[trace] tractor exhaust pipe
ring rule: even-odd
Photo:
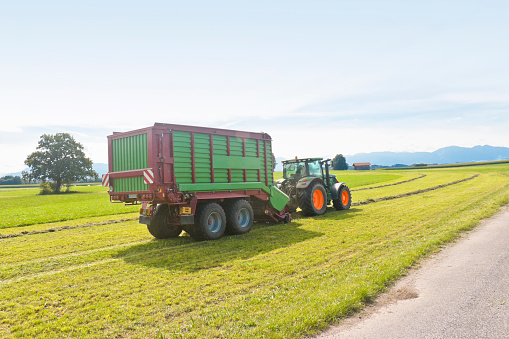
[[[329,192],[331,189],[330,177],[329,170],[329,161],[332,159],[328,159],[321,161],[325,166],[325,175],[326,183],[325,183],[328,188]]]

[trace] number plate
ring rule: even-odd
[[[137,198],[137,194],[129,194],[128,197],[130,199],[136,199]]]
[[[180,210],[180,214],[187,214],[187,215],[191,214],[191,208],[189,207],[181,207]]]

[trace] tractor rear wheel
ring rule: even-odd
[[[179,236],[182,232],[182,228],[178,226],[174,226],[170,224],[170,219],[169,206],[166,204],[159,204],[157,206],[150,224],[147,227],[150,233],[156,238],[160,239],[175,238]]]
[[[320,182],[316,181],[308,186],[307,188],[300,191],[299,194],[299,205],[304,215],[310,216],[317,215],[321,215],[325,213],[327,208],[327,196],[326,191],[324,187]]]
[[[349,188],[346,186],[342,186],[339,191],[338,194],[338,199],[334,199],[333,201],[333,205],[336,210],[345,210],[350,208],[351,206],[351,194]]]
[[[247,200],[241,199],[242,200],[237,200],[226,208],[226,229],[227,233],[232,234],[244,234],[250,231],[252,227],[254,219],[254,215],[252,206]]]
[[[218,203],[206,203],[198,206],[195,216],[195,220],[194,229],[190,232],[188,232],[192,238],[199,241],[206,240],[216,240],[222,237],[225,231],[226,225],[226,217],[223,209]]]

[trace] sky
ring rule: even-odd
[[[107,136],[114,131],[125,131],[150,126],[157,122],[202,126],[268,133],[272,138],[275,157],[335,156],[377,151],[431,151],[450,145],[469,147],[477,145],[509,146],[509,1],[489,0],[365,1],[322,0],[195,1],[2,1],[0,19],[0,174],[20,171],[26,167],[23,162],[35,150],[41,134],[70,133],[85,147],[85,152],[95,163],[107,163]]]

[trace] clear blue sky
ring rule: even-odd
[[[374,151],[429,151],[451,145],[471,147],[477,145],[509,146],[509,1],[340,1],[49,1],[3,1],[0,14],[0,174],[24,169],[23,161],[35,148],[40,135],[46,133],[69,132],[85,146],[87,155],[97,162],[107,162],[106,136],[113,131],[122,131],[149,126],[156,122],[174,123],[268,132],[273,138],[277,157],[346,155]]]

